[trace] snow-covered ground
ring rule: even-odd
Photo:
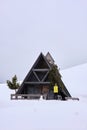
[[[50,100],[41,100],[43,99],[37,100],[10,100],[10,94],[14,92],[9,89],[8,88],[5,84],[0,84],[0,130],[87,130],[87,86],[86,88],[87,82],[87,64],[82,65],[78,66],[59,72],[61,73],[63,77],[63,81],[67,87],[72,96],[77,97],[79,97],[80,100],[78,101],[74,101],[70,100],[66,101]]]

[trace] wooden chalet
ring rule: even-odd
[[[23,99],[36,99],[40,98],[41,95],[43,95],[43,97],[47,99],[47,95],[48,97],[48,99],[53,99],[53,93],[51,88],[50,87],[50,82],[48,76],[49,72],[54,64],[54,60],[50,54],[49,51],[45,57],[42,52],[41,54],[40,52],[40,54],[34,64],[29,72],[26,76],[24,80],[18,90],[15,95],[11,95],[12,100],[13,99],[15,98],[20,99],[18,98]],[[64,86],[63,89],[67,96],[67,97],[71,97],[70,93],[68,91],[62,81],[61,79],[61,82],[63,85]]]

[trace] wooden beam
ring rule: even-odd
[[[40,80],[35,72],[33,71],[34,74],[38,81],[40,82]]]
[[[23,82],[26,84],[50,84],[50,82]]]
[[[44,72],[45,71],[49,71],[49,69],[32,69],[33,71],[37,71],[40,72],[38,71]]]
[[[44,83],[44,81],[47,76],[49,72],[49,70],[43,78],[42,80]]]

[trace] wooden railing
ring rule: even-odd
[[[65,97],[66,100],[70,99],[71,100],[78,100],[79,102],[79,98],[75,97]]]
[[[40,99],[41,95],[42,94],[11,94],[11,100],[16,100],[21,99],[19,100],[23,99],[21,100],[30,99]],[[65,97],[65,100],[78,100],[79,102],[79,98],[75,97]],[[43,99],[47,99],[47,95],[42,95]],[[58,100],[62,100],[59,96],[58,99]],[[50,99],[49,97],[48,99]]]
[[[12,100],[23,99],[21,100],[26,99],[39,99],[41,95],[39,94],[11,94],[11,100]]]

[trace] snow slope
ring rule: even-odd
[[[87,69],[87,64],[85,64],[83,65],[74,67],[60,72],[62,74],[64,83],[65,83],[72,96],[75,96],[80,98],[80,100],[78,101],[74,101],[70,100],[66,101],[50,100],[49,101],[45,100],[21,100],[13,100],[15,101],[10,100],[10,93],[13,93],[13,91],[9,90],[7,86],[4,84],[0,84],[0,130],[87,130],[87,89],[86,85]]]
[[[62,77],[63,81],[67,87],[72,96],[82,96],[80,97],[84,96],[87,97],[87,64],[82,64],[84,65],[75,66],[77,67],[72,67],[72,68],[61,71],[61,73],[63,77],[63,79]]]

